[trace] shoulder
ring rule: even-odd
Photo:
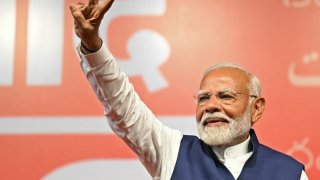
[[[267,158],[275,163],[280,164],[291,164],[297,166],[304,169],[303,163],[302,165],[299,161],[298,161],[292,157],[288,155],[271,148],[265,145],[261,144],[257,150],[259,155]]]
[[[192,135],[183,135],[182,139],[181,140],[181,144],[196,144],[200,143],[201,145],[202,141],[199,137]]]
[[[202,141],[199,137],[192,135],[183,135],[182,139],[181,140],[180,146],[181,148],[185,148],[192,149],[196,147],[200,147],[203,146],[203,142]]]

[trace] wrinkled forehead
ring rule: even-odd
[[[224,68],[215,69],[207,73],[203,78],[200,85],[200,89],[213,90],[218,90],[231,89],[235,91],[246,93],[250,92],[249,91],[250,76],[244,71],[240,69],[228,67],[222,67]]]

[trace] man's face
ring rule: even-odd
[[[201,137],[207,144],[221,146],[228,146],[240,143],[246,139],[248,135],[248,132],[251,126],[250,109],[248,105],[249,101],[249,91],[248,87],[249,83],[249,77],[243,71],[232,68],[222,68],[209,72],[203,79],[200,86],[200,91],[205,92],[210,92],[211,96],[199,96],[198,103],[196,110],[196,118],[198,125],[199,132]]]

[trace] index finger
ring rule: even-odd
[[[88,23],[82,13],[80,9],[81,7],[78,5],[72,5],[74,4],[70,5],[70,7],[71,13],[74,18],[74,22],[76,25],[76,27],[80,27],[81,29],[85,29],[86,26],[88,26]]]
[[[103,13],[104,12],[105,12],[109,10],[112,5],[114,1],[115,0],[105,0],[101,5]]]
[[[99,0],[89,0],[88,5],[98,5]]]

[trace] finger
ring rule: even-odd
[[[79,9],[82,13],[84,17],[88,17],[87,16],[90,12],[91,8],[88,8],[91,6],[83,6],[80,8]]]
[[[101,4],[102,10],[103,12],[107,12],[110,8],[112,5],[114,1],[115,0],[106,0]]]
[[[86,6],[82,3],[78,3],[76,4],[70,4],[69,9],[70,7],[71,14],[74,10],[75,12],[77,9],[81,9]]]
[[[74,16],[73,13],[76,9],[78,7],[76,5],[72,4],[69,6],[72,16],[74,17]],[[75,18],[74,19],[74,27],[76,34],[78,30],[79,29],[78,22]]]
[[[72,14],[73,12],[73,10],[74,12],[77,7],[77,5],[73,4],[72,3],[69,7],[69,8]]]
[[[88,6],[90,5],[86,6],[83,6],[81,9],[82,14],[83,12],[84,17],[86,17],[87,19],[88,15],[90,15],[90,14],[94,8],[92,7],[94,6]]]
[[[74,18],[74,22],[77,26],[76,27],[83,29],[89,25],[89,24],[88,20],[87,22],[81,11],[79,7],[80,6],[74,5],[70,5],[70,7],[71,13]]]
[[[99,0],[89,0],[88,5],[98,5]]]
[[[85,3],[79,2],[75,5],[71,5],[70,8],[71,11],[79,10],[83,13],[84,10],[87,5],[83,4]]]

